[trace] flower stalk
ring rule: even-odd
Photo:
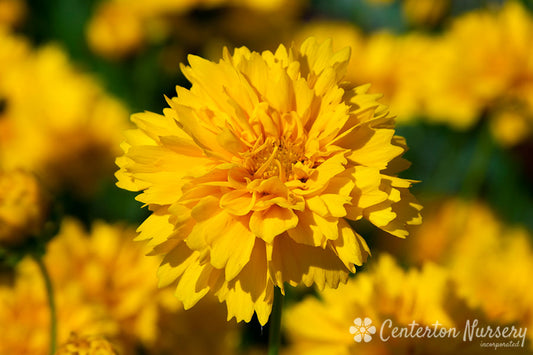
[[[54,355],[56,351],[57,337],[57,316],[53,288],[50,276],[41,256],[34,255],[34,259],[38,266],[44,281],[48,300],[50,312],[50,350],[49,354]]]
[[[274,292],[274,299],[270,322],[269,329],[268,355],[278,355],[281,341],[281,325],[283,302],[283,296],[279,287],[275,287]]]
[[[478,197],[481,189],[486,178],[487,171],[490,165],[494,144],[487,125],[483,125],[478,133],[470,166],[465,176],[461,192],[464,197],[468,199],[474,199]]]

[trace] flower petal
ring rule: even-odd
[[[266,242],[271,244],[276,236],[284,232],[297,226],[298,222],[298,218],[294,212],[290,209],[282,208],[275,205],[264,211],[254,211],[251,217],[249,224],[251,230],[257,237],[261,238]]]
[[[371,127],[373,122],[368,122],[356,127],[335,142],[336,144],[350,149],[350,154],[346,157],[353,162],[360,165],[378,168],[380,170],[385,169],[390,161],[402,154],[405,150],[401,147],[393,144],[394,129],[380,128]]]
[[[362,237],[356,233],[346,221],[340,219],[339,224],[339,238],[330,242],[335,251],[344,264],[351,272],[355,272],[355,265],[361,266],[366,261],[367,257],[370,253],[370,251],[366,243]]]
[[[226,210],[230,213],[234,215],[241,216],[248,214],[251,210],[255,203],[256,198],[255,197],[256,195],[249,192],[245,190],[233,190],[221,196],[220,203],[220,207]]]
[[[330,180],[335,176],[345,171],[346,158],[345,158],[343,153],[341,153],[333,156],[322,163],[316,168],[306,182],[306,189],[294,189],[293,192],[303,195],[309,195],[315,193],[324,189],[327,185]]]
[[[228,283],[227,281],[218,295],[221,300],[225,300],[228,311],[228,320],[235,317],[238,322],[242,320],[249,322],[255,310],[261,324],[264,325],[268,320],[271,310],[273,299],[273,284],[268,280],[267,269],[267,263],[265,251],[265,244],[261,241],[257,241],[253,248],[249,263],[244,267],[238,277]]]
[[[333,251],[328,248],[324,249],[296,243],[288,235],[284,234],[279,237],[274,239],[273,245],[268,255],[270,261],[269,265],[271,277],[275,282],[278,287],[282,288],[285,281],[294,287],[302,282],[308,287],[315,283],[319,289],[323,289],[326,285],[332,288],[337,288],[340,282],[346,282],[349,270],[344,265]]]
[[[337,218],[327,217],[325,218],[310,211],[307,210],[302,212],[296,212],[299,222],[296,227],[287,231],[288,234],[295,242],[312,246],[324,248],[328,240],[333,240],[338,238],[338,230],[337,226],[338,220]]]
[[[247,227],[244,221],[235,219],[225,230],[219,230],[219,236],[213,241],[210,252],[210,261],[213,266],[220,269],[224,268],[226,280],[231,280],[237,276],[245,265],[249,262],[251,253],[256,239],[252,232]]]
[[[158,287],[164,287],[169,285],[175,281],[192,263],[197,261],[199,254],[200,253],[190,250],[185,243],[180,243],[167,254],[163,259],[157,273],[159,280]]]
[[[195,261],[190,264],[179,278],[179,280],[175,292],[176,297],[182,302],[185,309],[189,309],[195,305],[209,290],[212,286],[216,284],[214,281],[221,275],[220,271],[215,269],[207,263],[201,265],[198,261]]]
[[[233,219],[229,214],[218,206],[218,202],[216,198],[212,196],[208,196],[201,200],[192,210],[191,214],[197,223],[195,224],[186,240],[187,245],[192,249],[196,250],[200,250],[211,244],[218,237],[220,232],[223,231],[232,223]]]
[[[378,227],[391,234],[401,238],[408,236],[412,225],[420,225],[422,218],[420,212],[423,208],[416,200],[413,195],[409,192],[410,181],[402,179],[388,177],[384,176],[381,188],[388,193],[389,199],[383,202],[378,205],[367,208],[364,212],[368,219]]]

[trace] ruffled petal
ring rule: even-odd
[[[342,282],[346,282],[349,271],[344,265],[334,251],[328,248],[324,249],[301,244],[295,242],[285,234],[275,239],[271,248],[267,244],[269,261],[269,271],[277,286],[283,289],[283,283],[286,282],[293,286],[302,283],[308,287],[315,283],[320,290],[327,286],[335,289]]]
[[[276,236],[284,232],[297,226],[298,222],[298,216],[290,209],[282,208],[278,206],[271,206],[268,210],[262,211],[256,211],[251,215],[249,225],[252,232],[258,237],[271,244]]]

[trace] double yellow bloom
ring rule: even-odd
[[[311,37],[298,48],[281,46],[274,52],[251,52],[245,47],[236,49],[232,56],[227,50],[217,64],[195,56],[189,56],[190,66],[183,66],[182,71],[193,86],[189,89],[177,87],[177,97],[167,100],[170,106],[160,115],[147,112],[133,115],[132,119],[139,129],[128,131],[123,146],[125,154],[117,159],[119,187],[142,193],[136,198],[147,205],[152,213],[139,229],[141,240],[149,240],[155,254],[165,255],[159,270],[160,286],[174,285],[177,296],[188,309],[210,291],[227,304],[228,318],[249,321],[255,311],[261,324],[267,323],[272,306],[274,286],[283,289],[284,284],[337,288],[358,265],[362,265],[370,251],[364,239],[352,229],[347,220],[367,219],[380,228],[396,236],[406,237],[408,225],[420,224],[420,207],[408,190],[413,181],[399,178],[395,175],[409,165],[401,156],[406,149],[404,139],[394,135],[394,121],[385,107],[376,101],[379,95],[366,94],[368,86],[355,87],[343,80],[350,55],[349,49],[333,52],[330,41],[319,43]]]

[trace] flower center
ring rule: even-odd
[[[290,144],[290,142],[279,141],[273,138],[268,138],[262,145],[259,140],[245,157],[245,167],[253,174],[254,178],[258,178],[267,179],[274,176],[278,176],[282,181],[286,181],[292,177],[294,164],[301,160],[303,155],[302,150],[295,146]]]

